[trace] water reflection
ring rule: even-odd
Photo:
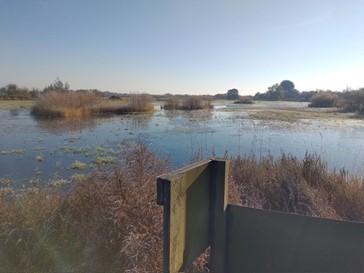
[[[99,122],[102,122],[100,120],[90,119],[40,119],[36,118],[35,120],[39,128],[47,132],[55,134],[70,132],[80,132],[86,129],[90,129],[95,127]]]
[[[76,160],[85,163],[88,167],[84,172],[91,171],[97,161],[113,156],[119,144],[124,140],[137,139],[143,141],[156,153],[169,157],[172,168],[188,163],[193,156],[208,157],[212,155],[224,156],[227,151],[230,155],[253,155],[259,157],[269,154],[278,157],[283,151],[302,158],[306,152],[320,154],[332,169],[346,167],[351,173],[364,175],[364,122],[347,120],[338,121],[312,120],[303,120],[295,122],[285,122],[274,120],[262,120],[249,118],[248,114],[241,109],[230,111],[224,109],[183,111],[157,110],[152,114],[125,115],[76,120],[33,119],[28,112],[22,110],[18,112],[0,111],[0,151],[4,151],[0,158],[0,177],[9,177],[22,183],[35,175],[43,181],[48,181],[58,174],[60,178],[68,179],[75,174],[83,173],[71,167]],[[37,161],[40,156],[44,161]],[[20,154],[15,151],[25,151]]]
[[[10,115],[14,117],[19,116],[19,109],[10,109],[9,111]]]
[[[133,130],[140,129],[144,129],[148,127],[150,121],[154,114],[136,114],[134,115],[129,115],[106,117],[89,118],[77,119],[50,119],[38,118],[32,117],[36,122],[37,126],[41,129],[49,133],[55,134],[64,133],[68,133],[81,132],[85,130],[89,130],[94,128],[100,125],[105,125],[109,123],[115,124],[119,121],[125,122],[127,127]]]
[[[148,113],[146,114],[138,114],[124,115],[122,118],[122,119],[126,124],[128,128],[132,130],[145,129],[148,127],[152,117],[153,117],[153,113]]]

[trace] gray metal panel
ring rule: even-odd
[[[319,218],[247,208],[229,205],[227,209],[228,216],[227,253],[227,268],[226,272],[231,273],[278,272],[283,273],[336,272],[341,273],[364,272],[364,224],[353,222],[331,220]]]

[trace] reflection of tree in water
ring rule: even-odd
[[[93,118],[87,119],[38,119],[36,118],[37,125],[42,129],[48,132],[53,133],[75,132],[79,132],[86,129],[94,128],[101,120],[99,119],[91,119]]]

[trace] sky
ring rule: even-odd
[[[364,87],[364,0],[219,0],[20,0],[0,0],[0,86],[11,83],[29,87],[42,88],[58,78],[70,83],[72,89],[91,88],[120,92],[147,92],[156,94],[171,93],[209,94],[222,93],[231,88],[238,88],[241,94],[252,94],[265,91],[269,85],[291,79],[299,90],[309,90],[324,89],[339,90]]]

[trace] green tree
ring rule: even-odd
[[[68,91],[70,89],[70,85],[66,82],[62,82],[58,77],[54,82],[45,88],[44,87],[44,92],[53,91]]]
[[[234,88],[227,91],[227,93],[226,98],[230,100],[234,100],[239,99],[239,93],[238,89]]]

